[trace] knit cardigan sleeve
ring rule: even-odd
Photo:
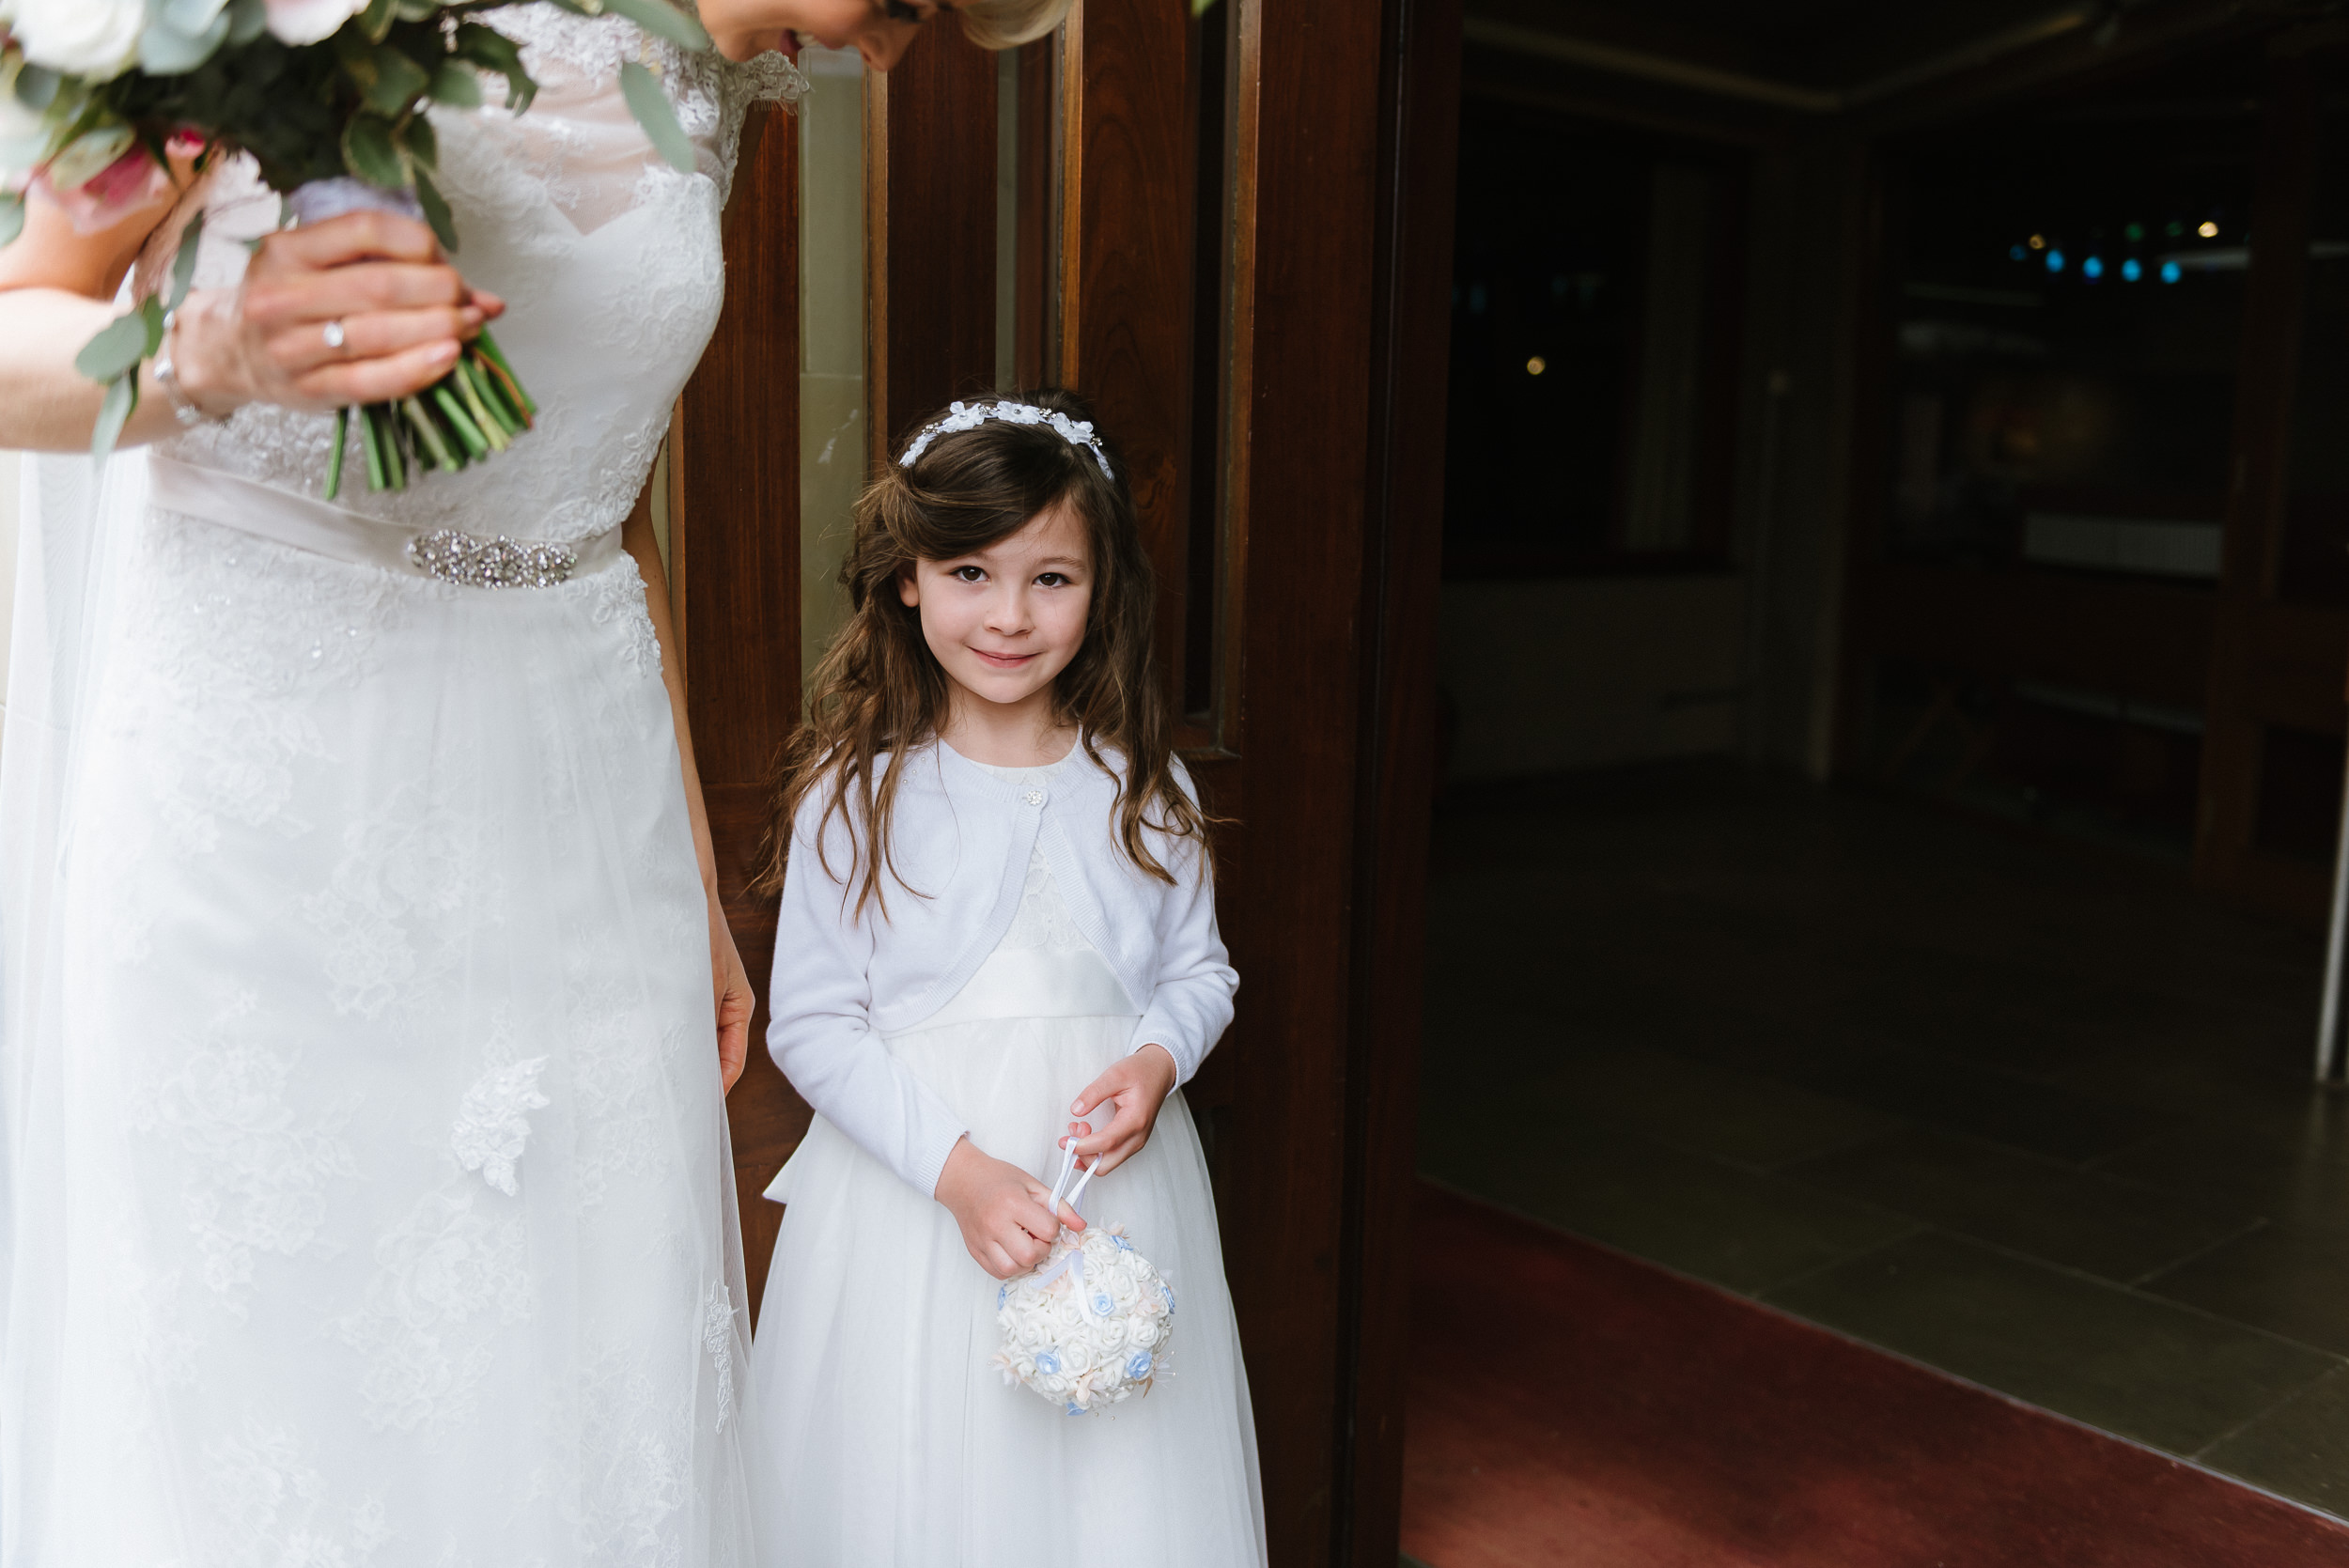
[[[1177,841],[1159,845],[1160,855],[1176,876],[1176,886],[1162,894],[1158,922],[1159,970],[1152,997],[1132,1038],[1136,1050],[1153,1043],[1165,1048],[1175,1061],[1179,1084],[1189,1082],[1233,1019],[1238,975],[1231,965],[1216,922],[1210,858],[1195,841]],[[1177,778],[1186,793],[1197,798],[1187,771],[1177,763]]]
[[[823,805],[811,794],[799,815],[781,902],[771,984],[769,1048],[778,1066],[812,1108],[926,1197],[934,1197],[945,1162],[967,1128],[942,1100],[886,1049],[871,1024],[872,990],[869,975],[879,911],[870,901],[859,914],[852,891],[842,880],[852,865],[850,834],[835,813],[817,847]]]

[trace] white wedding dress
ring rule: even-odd
[[[641,578],[615,540],[721,304],[720,210],[746,102],[801,85],[779,57],[752,70],[648,46],[632,26],[539,8],[500,14],[544,89],[530,112],[440,115],[440,169],[471,279],[510,302],[496,335],[544,411],[538,428],[485,466],[369,496],[353,456],[339,514],[319,506],[330,422],[260,408],[91,472],[86,458],[36,464],[0,783],[5,1209],[0,1209],[0,1568],[753,1568],[755,1457],[745,1446],[746,1302],[714,1035],[708,933],[671,720]],[[567,582],[486,587],[412,564],[404,541],[432,528],[551,544],[568,558]],[[230,285],[278,204],[232,165],[210,181],[198,285]],[[653,157],[616,89],[623,59],[655,61],[704,165],[683,176]]]

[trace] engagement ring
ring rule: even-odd
[[[340,351],[345,346],[346,336],[344,325],[340,318],[328,321],[323,328],[322,334],[325,346],[331,350]]]

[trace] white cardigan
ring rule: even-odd
[[[948,1156],[967,1127],[886,1048],[881,1037],[917,1026],[950,1001],[999,944],[1016,916],[1039,835],[1068,915],[1113,970],[1140,1019],[1132,1042],[1165,1047],[1187,1082],[1230,1022],[1237,979],[1217,928],[1210,883],[1196,842],[1150,834],[1152,851],[1176,878],[1172,887],[1133,866],[1116,838],[1115,782],[1079,750],[1050,780],[1034,784],[1003,781],[937,742],[910,756],[894,802],[894,878],[885,874],[886,919],[872,899],[856,914],[849,832],[837,813],[825,824],[822,860],[815,837],[823,810],[822,791],[812,791],[799,810],[779,914],[768,1041],[771,1056],[808,1104],[926,1196],[933,1194]],[[1176,765],[1180,785],[1196,799],[1189,775]],[[1124,758],[1104,747],[1104,759],[1122,769]]]

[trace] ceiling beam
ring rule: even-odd
[[[2027,22],[1990,33],[1961,46],[1846,89],[1822,89],[1696,63],[1656,53],[1486,17],[1470,16],[1463,24],[1465,39],[1495,49],[1807,115],[1833,115],[1879,101],[2083,28],[2105,17],[2108,8],[2094,0],[2077,0]]]

